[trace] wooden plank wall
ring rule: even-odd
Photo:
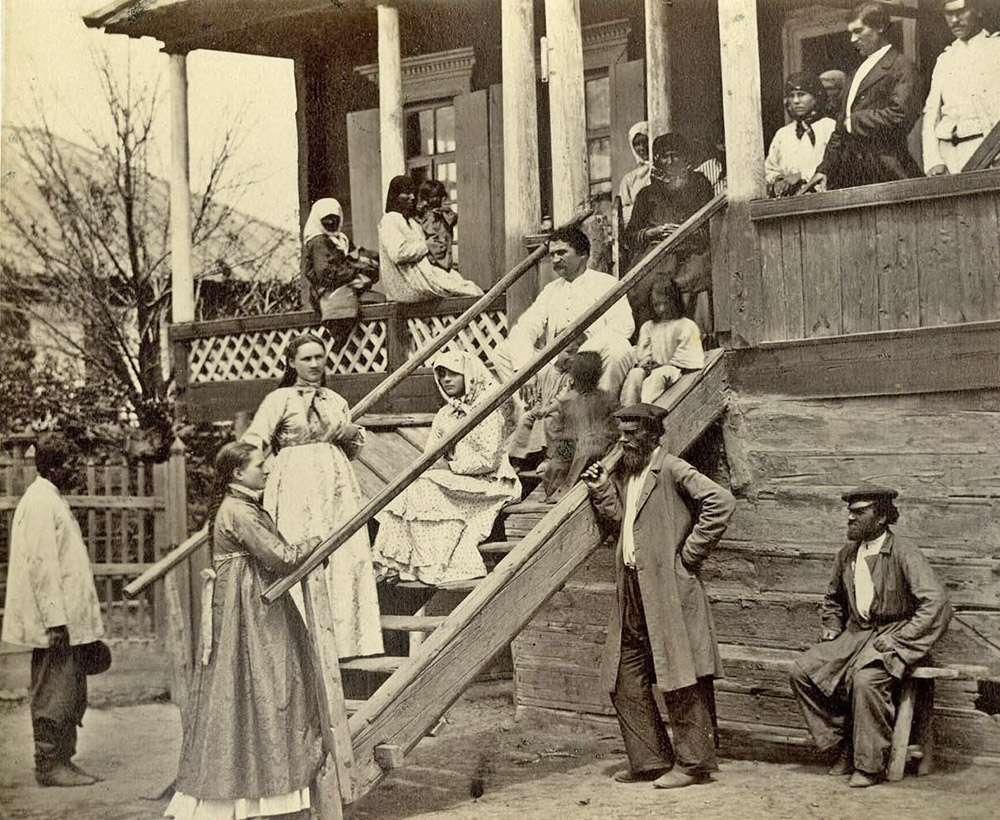
[[[855,484],[869,480],[899,488],[901,518],[893,530],[918,544],[946,583],[957,611],[950,628],[934,654],[940,661],[989,665],[993,674],[1000,674],[1000,389],[924,395],[822,400],[792,400],[743,392],[732,396],[723,428],[729,479],[739,505],[725,539],[703,569],[728,676],[716,684],[725,755],[750,750],[756,741],[779,738],[805,744],[805,731],[787,685],[787,667],[795,653],[819,638],[818,608],[835,555],[844,542],[846,521],[841,492]],[[610,550],[601,550],[576,572],[515,642],[517,703],[520,710],[553,709],[592,717],[612,714],[607,692],[600,691],[598,666],[615,589]],[[945,752],[1000,762],[1000,737],[993,719],[975,709],[976,683],[943,682],[938,684],[936,733]]]
[[[896,329],[947,325],[1000,318],[1000,193],[994,190],[966,195],[800,214],[758,221],[764,294],[764,340],[772,341]]]

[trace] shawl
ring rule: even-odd
[[[435,382],[441,395],[457,416],[469,415],[474,406],[491,390],[497,385],[496,380],[477,356],[460,350],[441,352],[433,361],[435,371]],[[446,395],[438,379],[436,371],[438,367],[462,374],[465,382],[465,391],[463,395],[453,398]]]

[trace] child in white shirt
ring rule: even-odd
[[[659,278],[651,287],[650,302],[655,318],[644,323],[639,330],[638,343],[634,349],[637,365],[627,374],[620,396],[621,406],[628,406],[639,403],[656,403],[684,373],[702,369],[704,365],[704,355],[701,340],[701,331],[697,324],[684,316],[680,291],[675,283],[669,279]]]

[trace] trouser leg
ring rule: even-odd
[[[818,749],[825,752],[840,745],[844,738],[845,714],[838,699],[826,696],[813,682],[797,663],[793,665],[790,675],[790,685],[808,729]]]
[[[664,699],[673,729],[673,744],[676,757],[675,767],[687,774],[696,775],[718,770],[715,755],[715,740],[710,707],[704,682],[711,684],[711,678],[703,678],[695,685],[664,693]]]
[[[615,708],[631,770],[635,773],[671,768],[674,761],[674,752],[654,699],[652,686],[655,676],[636,573],[626,569],[625,602],[622,624],[620,662],[612,702]]]
[[[627,407],[640,402],[640,399],[643,383],[646,378],[646,373],[642,368],[636,367],[630,370],[627,374],[621,390],[619,399],[622,406]]]
[[[47,771],[70,760],[76,751],[77,726],[81,724],[86,705],[86,676],[78,659],[77,647],[64,647],[59,649],[37,648],[33,650],[31,668],[31,711],[35,745],[36,771]]]
[[[881,664],[874,664],[856,671],[851,682],[851,697],[853,720],[854,765],[856,769],[871,774],[882,772],[885,768],[887,756],[891,743],[892,730],[896,711],[892,696],[893,687],[895,680]]]

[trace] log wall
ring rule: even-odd
[[[795,653],[819,638],[818,606],[837,550],[845,541],[846,515],[840,493],[863,480],[898,487],[901,517],[894,532],[917,543],[943,578],[957,610],[950,629],[934,653],[939,661],[989,665],[994,676],[1000,669],[1000,390],[844,399],[800,400],[742,392],[732,395],[723,428],[728,469],[716,473],[717,480],[729,480],[739,504],[726,538],[705,564],[704,573],[728,677],[716,684],[725,754],[737,754],[764,740],[805,744],[804,726],[788,690],[786,669]],[[521,713],[537,707],[595,717],[612,713],[607,693],[599,689],[599,663],[614,591],[611,550],[601,550],[582,566],[514,642],[516,700]],[[1000,729],[994,719],[973,708],[977,690],[975,682],[941,682],[936,699],[938,739],[946,753],[1000,762]]]

